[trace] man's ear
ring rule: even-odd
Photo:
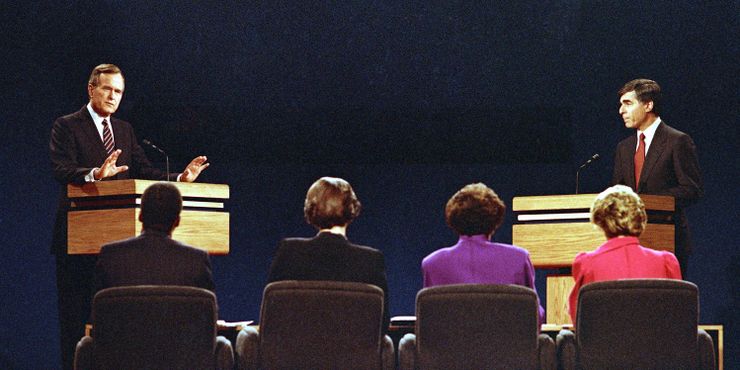
[[[92,91],[94,90],[94,86],[92,84],[88,84],[87,86],[88,96],[90,99],[92,96]]]
[[[647,112],[653,112],[653,110],[654,102],[652,100],[645,103],[644,104],[646,113]]]
[[[140,210],[138,217],[138,220],[143,223],[143,215]]]
[[[179,215],[178,215],[176,219],[174,221],[172,225],[172,226],[173,231],[175,228],[179,226],[181,218]]]

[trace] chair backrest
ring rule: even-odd
[[[143,285],[110,288],[102,290],[95,295],[93,302],[92,316],[93,324],[93,361],[97,369],[118,369],[127,368],[134,369],[157,368],[178,369],[213,368],[215,363],[214,355],[216,340],[217,305],[215,295],[210,291],[196,287]]]
[[[352,369],[381,368],[381,345],[384,293],[376,286],[362,283],[325,281],[279,281],[268,284],[264,290],[260,318],[260,361],[262,368],[275,369],[329,369],[333,368]]]
[[[580,367],[586,369],[630,368],[637,369],[671,369],[696,368],[697,352],[698,288],[694,284],[685,281],[665,279],[628,279],[590,283],[580,289],[577,311],[576,350]]]
[[[416,331],[417,367],[425,369],[450,369],[454,368],[477,369],[534,369],[538,367],[538,305],[536,293],[531,289],[517,285],[492,285],[463,284],[457,285],[438,286],[422,289],[416,296]]]

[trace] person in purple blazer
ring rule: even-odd
[[[459,236],[458,242],[451,247],[439,249],[422,260],[423,287],[467,283],[474,284],[517,284],[536,290],[534,283],[534,269],[527,250],[513,245],[491,242],[490,239],[496,230],[503,222],[506,206],[494,191],[482,183],[468,184],[452,196],[446,204],[445,213],[446,222]],[[544,309],[539,305],[539,319],[542,323],[544,316]]]

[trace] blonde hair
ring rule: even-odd
[[[605,190],[597,196],[592,205],[590,211],[590,219],[592,223],[600,227],[603,231],[608,239],[620,236],[633,236],[637,237],[641,235],[647,224],[647,216],[644,204],[638,195],[629,187],[622,185],[615,185]]]

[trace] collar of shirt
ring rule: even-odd
[[[103,123],[104,117],[99,116],[92,108],[91,103],[88,103],[86,107],[92,118],[101,139],[103,141]],[[109,124],[109,128],[114,141],[115,141],[115,138],[110,117],[108,117]]]
[[[631,246],[640,246],[639,238],[631,236],[623,236],[621,237],[616,237],[609,239],[596,250],[602,252],[608,250]]]
[[[459,243],[461,243],[468,244],[466,243],[475,244],[485,244],[490,241],[488,237],[487,236],[482,234],[477,234],[479,235],[474,235],[470,236],[466,235],[459,235]]]
[[[645,134],[645,153],[647,154],[651,143],[654,137],[656,131],[659,125],[662,121],[658,116],[653,123],[644,131],[637,131],[637,140],[636,151],[639,146],[639,138],[641,134]]]

